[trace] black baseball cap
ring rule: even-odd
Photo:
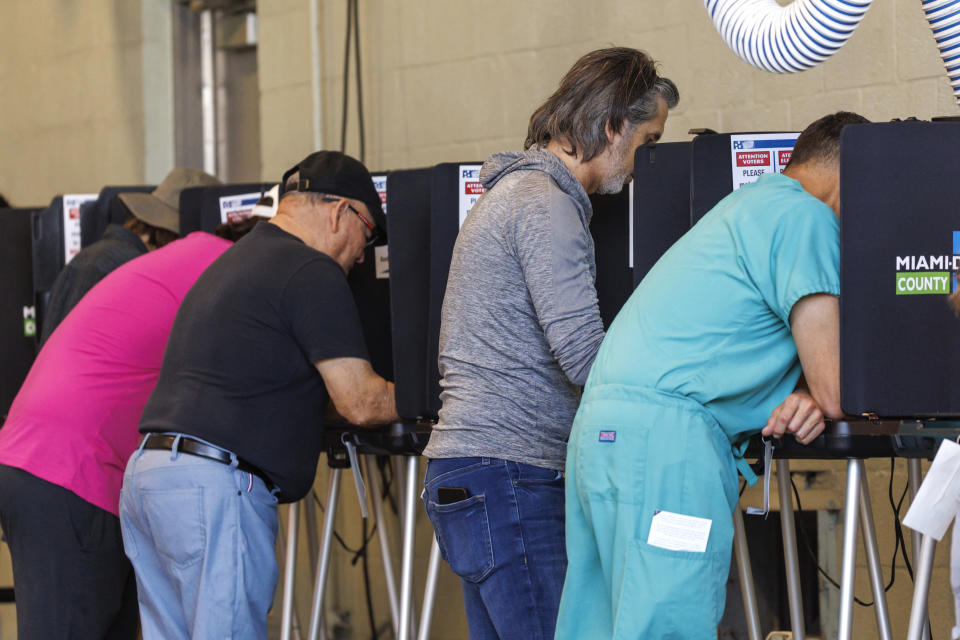
[[[337,151],[318,151],[309,155],[296,165],[285,172],[280,183],[280,194],[290,191],[315,192],[358,200],[366,205],[373,217],[376,226],[377,244],[386,244],[386,217],[382,209],[380,197],[375,187],[370,173],[362,163],[352,157]],[[287,179],[299,170],[299,179],[295,188],[287,188]]]

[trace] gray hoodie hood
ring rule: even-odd
[[[490,189],[505,176],[516,171],[540,171],[549,175],[560,189],[572,197],[580,204],[584,227],[588,228],[592,215],[592,205],[583,187],[562,161],[553,153],[543,150],[531,150],[498,153],[489,157],[483,165],[479,177],[481,182],[486,189]]]

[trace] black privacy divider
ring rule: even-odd
[[[691,144],[690,221],[690,227],[695,224],[724,197],[733,191],[731,164],[731,134],[710,134],[696,137]]]
[[[657,261],[690,227],[690,215],[691,142],[675,142],[638,147],[635,158],[633,180],[633,272],[634,286],[638,285]]]
[[[34,298],[37,326],[37,341],[40,334],[39,327],[42,326],[43,316],[52,286],[59,272],[65,264],[64,246],[63,197],[57,195],[46,209],[36,209],[31,215],[31,227],[30,242],[32,250],[32,271]]]
[[[609,328],[610,324],[633,290],[633,273],[630,267],[630,187],[626,186],[619,194],[591,196],[593,214],[590,224],[590,230],[594,240],[596,264],[596,287],[601,317],[605,329]]]
[[[363,262],[354,265],[349,274],[348,279],[359,313],[360,321],[372,367],[381,376],[389,380],[393,379],[394,372],[392,344],[391,321],[390,280],[388,256],[390,247],[386,246],[366,248]],[[374,174],[375,184],[383,184],[387,178],[381,174]],[[388,241],[392,240],[388,232]]]
[[[32,363],[36,352],[35,335],[39,333],[39,325],[35,317],[32,269],[31,216],[40,213],[41,209],[0,209],[0,273],[4,274],[0,281],[0,349],[3,365],[0,369],[0,422],[1,424]]]
[[[455,241],[459,232],[461,212],[464,200],[479,184],[480,162],[439,163],[433,170],[431,189],[429,299],[426,385],[427,399],[427,416],[437,417],[440,407],[440,377],[438,365],[439,334],[442,304]]]
[[[841,146],[841,368],[842,406],[847,415],[874,413],[882,417],[960,416],[960,321],[947,303],[947,294],[957,288],[957,273],[960,268],[960,182],[957,178],[957,159],[960,146],[960,122],[895,122],[849,126],[843,131]]]
[[[223,221],[221,203],[221,198],[238,198],[244,202],[238,201],[234,204],[252,207],[274,183],[241,183],[216,186],[193,187],[182,190],[179,201],[181,237],[198,230],[211,232]]]
[[[430,269],[430,192],[433,169],[423,168],[388,172],[386,185],[389,252],[390,320],[392,328],[393,378],[395,382],[398,413],[405,420],[414,420],[429,415],[426,387]]]
[[[96,200],[81,204],[80,213],[81,246],[85,247],[102,238],[108,223],[123,224],[130,215],[125,205],[116,196],[121,193],[135,192],[142,193],[148,193],[154,190],[156,186],[148,185],[138,185],[134,186],[106,186],[102,188]]]

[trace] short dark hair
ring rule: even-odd
[[[567,147],[563,150],[570,155],[579,155],[583,161],[588,161],[602,152],[609,143],[606,131],[608,123],[613,133],[620,133],[625,123],[636,126],[657,116],[659,104],[658,98],[662,98],[669,109],[675,107],[680,99],[678,89],[672,81],[657,74],[656,63],[646,53],[632,48],[617,47],[596,50],[586,54],[578,60],[562,79],[558,88],[531,116],[524,147],[544,146],[552,140],[561,140]]]
[[[852,124],[869,123],[868,119],[856,113],[844,111],[840,111],[820,118],[807,126],[799,136],[794,146],[790,160],[786,167],[811,161],[833,164],[839,161],[840,137],[843,128]]]
[[[233,222],[228,222],[217,225],[214,230],[214,235],[230,241],[235,242],[246,235],[250,231],[258,224],[265,221],[266,218],[256,215],[251,215],[246,218]]]
[[[147,235],[149,244],[156,248],[160,248],[178,239],[180,236],[176,233],[167,229],[154,226],[147,223],[132,215],[125,222],[123,226],[132,231],[138,236]]]

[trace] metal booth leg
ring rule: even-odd
[[[755,586],[746,540],[745,531],[742,512],[738,504],[734,510],[733,516],[734,526],[734,545],[740,585],[748,631],[748,640],[762,640]]]
[[[398,640],[409,640],[415,627],[413,619],[413,563],[414,555],[417,482],[419,467],[419,456],[406,456],[406,478],[403,486],[404,494],[402,554],[400,616]]]
[[[911,502],[915,499],[918,491],[922,482],[921,460],[918,458],[909,458],[907,462],[908,472],[908,483]],[[922,535],[917,531],[913,530],[911,534],[913,562],[915,569],[919,567],[921,561],[922,541]],[[929,619],[925,609],[922,636],[922,640],[930,640]]]
[[[803,613],[795,528],[793,502],[790,486],[789,462],[785,459],[776,460],[781,523],[791,623],[792,637],[796,640],[805,640],[805,627]]]
[[[921,640],[924,632],[929,633],[927,625],[927,609],[929,589],[936,544],[936,540],[929,536],[923,536],[920,551],[920,556],[915,567],[915,585],[907,636],[907,640]]]
[[[417,640],[428,640],[430,631],[440,565],[440,552],[438,542],[435,535],[433,537],[427,577],[424,592],[424,597],[421,610],[421,620]]]
[[[874,606],[879,640],[893,640],[884,588],[882,567],[879,555],[869,491],[865,474],[861,470],[860,495],[860,523],[874,601]]]
[[[293,599],[295,584],[295,571],[299,522],[299,502],[292,502],[288,507],[287,537],[283,589],[281,632],[281,640],[291,640],[292,636],[293,618],[294,613]]]
[[[838,640],[852,640],[852,632],[857,531],[861,490],[861,480],[863,472],[863,461],[858,459],[849,459],[847,470],[841,569],[842,574],[841,580],[840,618],[838,630]]]
[[[316,640],[327,637],[322,623],[323,615],[323,603],[325,595],[327,577],[332,549],[332,542],[342,469],[331,469],[321,545],[321,552],[318,561],[309,633],[309,640]]]
[[[398,636],[399,622],[399,609],[397,589],[393,567],[390,541],[383,512],[382,490],[374,456],[364,456],[366,476],[370,489],[374,514],[376,519],[378,536],[386,583],[393,627],[394,637]]]
[[[312,488],[307,497],[303,500],[304,516],[306,523],[307,541],[311,575],[311,580],[315,581],[318,561],[319,543],[316,493]]]

